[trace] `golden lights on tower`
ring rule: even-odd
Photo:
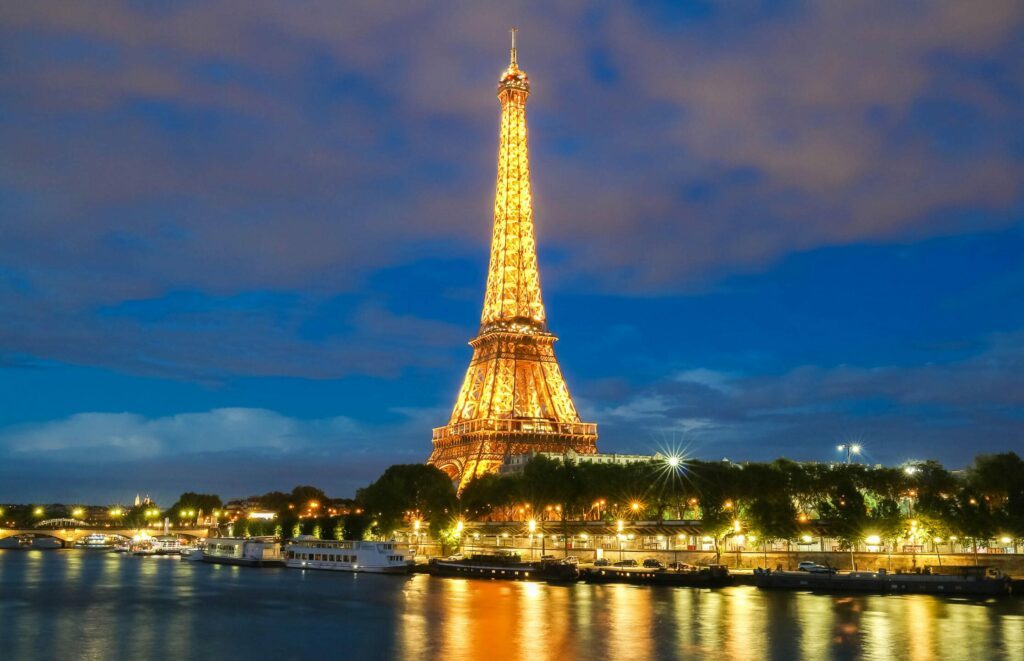
[[[581,422],[552,348],[557,338],[549,332],[541,292],[535,237],[525,108],[530,91],[529,77],[519,68],[513,28],[509,67],[500,76],[497,93],[501,108],[498,163],[493,214],[493,231],[486,289],[479,332],[470,343],[474,353],[447,426],[433,430],[434,449],[428,463],[439,466],[463,487],[473,476],[496,470],[505,455],[537,451],[596,453],[597,425]]]

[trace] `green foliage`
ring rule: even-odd
[[[550,519],[548,506],[561,505],[557,519],[669,519],[700,518],[705,533],[719,542],[734,532],[738,521],[743,532],[755,533],[765,540],[795,540],[810,530],[801,521],[814,518],[848,549],[874,534],[889,544],[913,528],[920,538],[956,536],[981,543],[1001,535],[1024,539],[1024,461],[1014,453],[979,456],[965,474],[953,474],[932,460],[898,468],[875,468],[857,464],[803,464],[783,459],[768,464],[690,461],[672,471],[662,462],[622,465],[581,463],[567,464],[538,455],[527,464],[521,474],[483,476],[472,481],[461,494],[462,511],[470,518],[506,520],[531,516]]]
[[[183,519],[194,521],[202,514],[209,515],[214,511],[222,508],[223,504],[219,496],[212,494],[203,494],[192,492],[184,492],[177,501],[164,511],[162,515],[170,518],[173,523]],[[186,517],[181,515],[182,511],[194,511],[196,514]]]
[[[373,517],[375,533],[387,537],[407,521],[418,518],[429,523],[430,534],[436,535],[453,520],[458,503],[451,480],[446,474],[435,467],[421,464],[392,465],[372,484],[358,491],[356,500],[361,503],[367,514]]]

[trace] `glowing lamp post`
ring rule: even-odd
[[[850,464],[852,460],[852,455],[860,455],[862,451],[862,446],[854,443],[855,444],[841,444],[837,446],[837,451],[846,453],[846,463]]]

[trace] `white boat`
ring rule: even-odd
[[[210,538],[202,555],[203,562],[249,566],[270,566],[283,564],[280,542],[265,538]]]
[[[310,536],[301,536],[291,541],[287,548],[285,555],[285,563],[287,567],[303,569],[315,569],[354,572],[389,573],[408,573],[411,569],[411,564],[407,559],[405,553],[396,549],[396,545],[392,542],[352,541],[337,541],[323,540]]]
[[[100,548],[112,548],[112,543],[105,535],[94,533],[86,536],[77,542],[76,546],[84,548],[89,548],[93,549]]]
[[[194,547],[185,547],[181,549],[180,555],[183,560],[193,561],[193,562],[202,560],[204,556],[204,550],[200,547],[196,546]]]
[[[169,535],[163,535],[152,538],[151,542],[155,555],[179,555],[183,546],[177,536]]]

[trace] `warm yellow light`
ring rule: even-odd
[[[119,508],[111,508],[113,509],[109,510],[109,515],[113,517],[118,517],[122,515],[123,511]]]
[[[757,537],[754,535],[749,535],[748,538],[748,540],[752,542],[756,541]]]
[[[940,537],[935,537],[934,540],[935,543],[940,543],[944,540]]]
[[[415,532],[418,533],[420,529],[420,520],[417,519],[413,521],[413,527]]]
[[[734,536],[734,540],[736,544],[741,545],[746,541],[744,535],[741,534],[739,535]]]
[[[813,538],[809,535],[803,535],[801,538],[802,542],[806,544],[807,543],[811,543]]]
[[[320,503],[319,502],[315,500],[311,500],[308,505],[310,509],[316,509],[320,507]]]
[[[733,521],[733,528],[734,532],[738,533],[741,529],[741,525],[739,520],[738,519]]]
[[[621,533],[623,529],[623,522],[620,518],[620,520],[617,520],[616,526],[617,532]]]
[[[1000,538],[1000,542],[1005,545],[1010,544],[1011,540],[1011,538],[1007,536],[1004,536]]]
[[[639,510],[640,508],[640,503],[633,501],[630,506],[633,511],[635,512]]]
[[[709,536],[705,536],[701,538],[703,542],[709,542],[713,541],[713,538]]]
[[[808,521],[808,517],[805,513],[801,512],[797,517],[799,522],[804,523]]]
[[[870,545],[879,545],[881,541],[879,536],[875,535],[871,535],[866,538],[866,542]]]
[[[726,500],[723,505],[724,509],[728,510],[733,508],[733,504],[731,500]]]
[[[536,531],[537,523],[535,519],[530,519],[528,523],[528,528],[530,533],[532,534]]]
[[[589,537],[590,536],[586,533],[581,533],[579,536],[581,540],[587,540]]]
[[[948,539],[950,539],[950,541],[957,541],[958,537],[956,536],[952,536]]]
[[[84,513],[84,509],[80,507],[76,508],[74,508],[72,512],[72,516],[76,518],[80,518]]]
[[[456,533],[460,535],[464,528],[464,522],[460,519],[461,520],[457,521],[456,528]]]
[[[44,513],[44,509],[41,507],[38,507],[34,508],[33,513],[36,516],[42,516]]]
[[[668,456],[667,462],[670,467],[675,468],[679,466],[681,459],[677,456]]]

